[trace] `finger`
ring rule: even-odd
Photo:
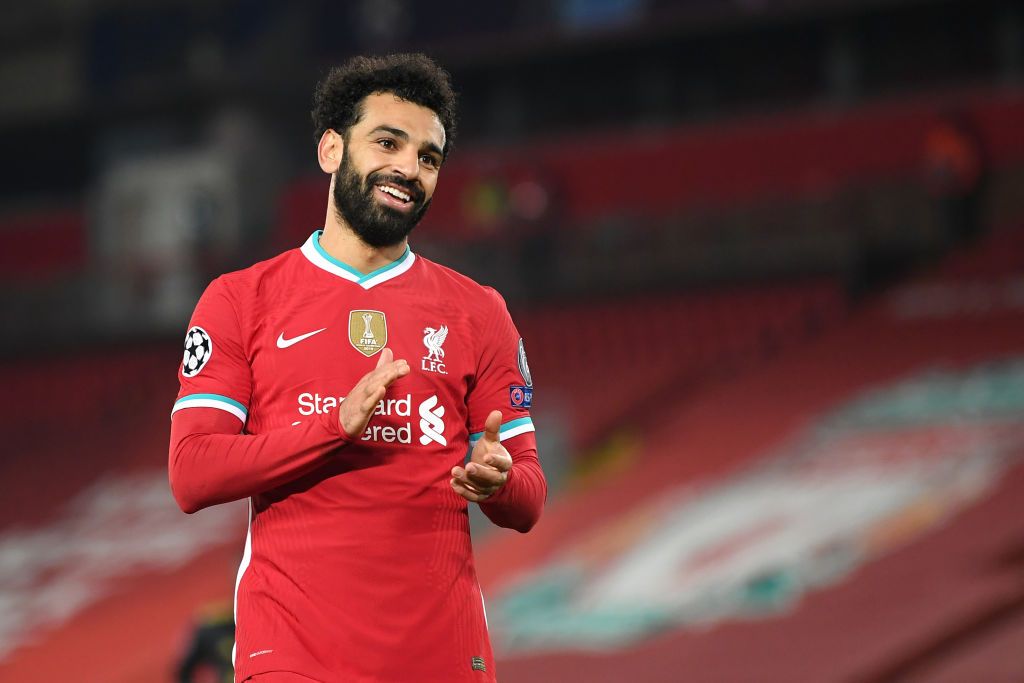
[[[457,481],[453,479],[450,482],[451,488],[459,495],[465,499],[472,502],[479,502],[482,498],[481,494],[479,494],[468,489]]]
[[[473,487],[463,480],[453,478],[449,481],[453,488],[460,492],[465,492],[477,497],[472,500],[474,500],[491,495],[490,492],[480,490]]]
[[[383,368],[377,368],[366,375],[353,387],[352,396],[362,395],[367,397],[376,394],[382,386],[385,390],[397,379],[408,374],[410,370],[406,361],[400,359]]]
[[[406,376],[410,371],[410,367],[408,363],[405,359],[400,359],[394,362],[394,367],[398,377]]]
[[[456,466],[451,471],[452,477],[456,478],[468,483],[468,476],[467,469],[462,467]]]
[[[482,439],[494,443],[500,443],[500,431],[502,414],[500,410],[495,410],[490,413],[486,419]]]
[[[491,467],[482,466],[477,463],[469,463],[466,468],[466,478],[471,486],[479,490],[490,490],[502,486],[507,475]]]
[[[389,386],[397,379],[410,373],[410,368],[408,364],[404,359],[400,359],[385,366],[379,366],[366,377],[372,381],[379,382],[385,386]]]
[[[490,485],[472,481],[467,471],[459,466],[452,469],[452,480],[457,482],[466,488],[477,493],[485,493],[492,492],[493,487]]]
[[[363,412],[368,413],[375,409],[375,407],[384,397],[386,393],[386,387],[378,385],[373,388],[367,387],[366,396],[360,406]]]
[[[450,482],[452,489],[459,495],[472,502],[480,502],[490,497],[490,494],[479,493],[469,488],[457,480],[453,479]]]
[[[513,462],[511,457],[503,447],[498,451],[489,453],[484,456],[483,463],[493,468],[497,471],[502,473],[506,473],[512,468]]]
[[[408,374],[410,370],[408,364],[404,359],[393,362],[386,366],[375,369],[362,378],[353,390],[353,395],[362,392],[364,398],[359,404],[364,413],[370,411],[385,396],[387,388],[397,379]]]
[[[375,367],[377,369],[381,368],[392,362],[393,358],[393,351],[389,348],[385,347],[381,352],[377,363]]]

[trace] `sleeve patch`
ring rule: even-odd
[[[199,374],[212,356],[213,344],[211,337],[202,327],[194,326],[188,330],[185,338],[182,371],[183,377],[190,378]]]
[[[533,390],[530,386],[515,385],[511,385],[509,389],[510,397],[510,406],[513,408],[530,408],[532,404]]]

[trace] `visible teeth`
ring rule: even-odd
[[[382,191],[402,200],[407,202],[411,200],[411,196],[397,189],[390,186],[378,186]]]

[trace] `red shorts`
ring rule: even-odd
[[[302,675],[287,671],[274,671],[253,675],[246,679],[244,683],[320,683],[315,680]]]

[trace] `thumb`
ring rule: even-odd
[[[384,348],[381,352],[377,364],[374,369],[380,368],[392,362],[393,358],[393,351],[389,348]]]
[[[484,429],[484,433],[481,439],[495,443],[500,443],[500,437],[499,433],[501,424],[502,414],[500,410],[493,410],[488,416],[485,422]]]

